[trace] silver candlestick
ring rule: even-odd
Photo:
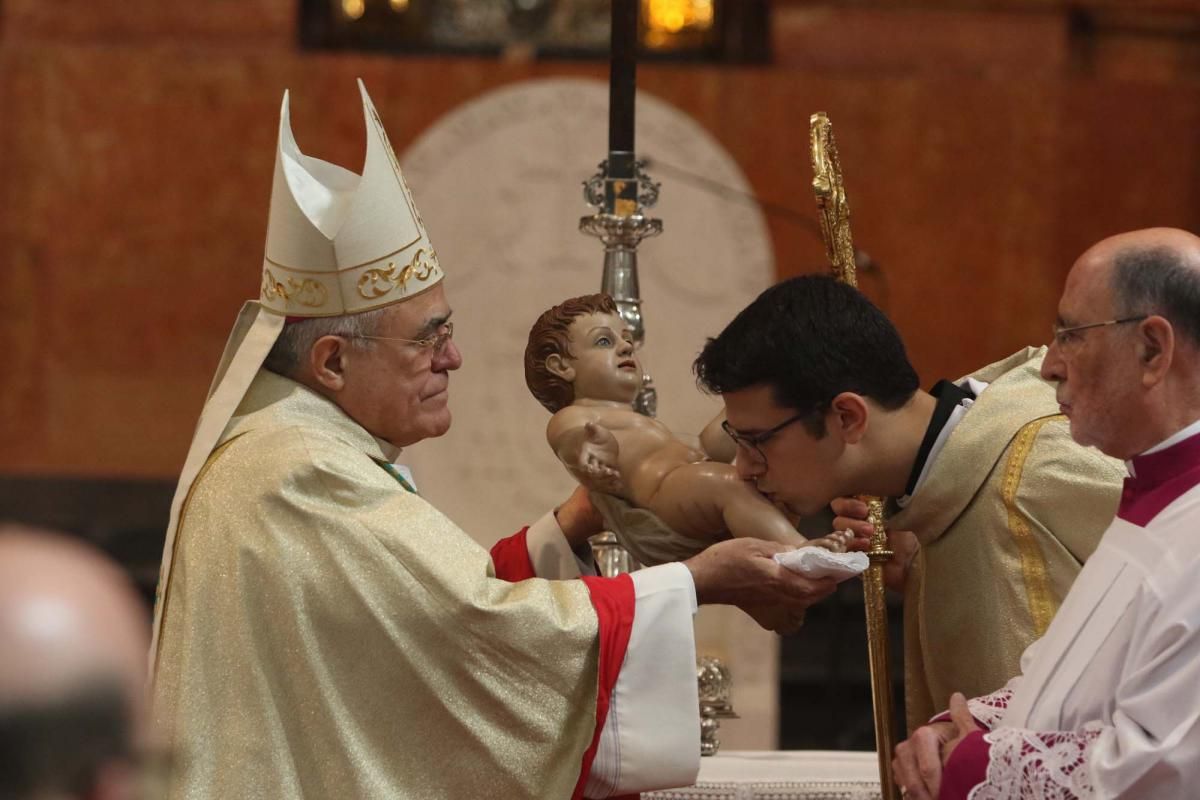
[[[588,541],[590,546],[597,570],[602,577],[613,577],[636,570],[640,566],[633,559],[628,551],[621,547],[613,533],[606,531],[590,537]]]
[[[597,174],[584,182],[584,199],[597,210],[595,214],[580,218],[580,231],[600,239],[605,249],[601,290],[613,297],[621,316],[632,330],[635,347],[640,349],[645,339],[645,333],[638,278],[637,248],[642,240],[660,234],[664,228],[660,219],[647,217],[643,212],[657,202],[660,184],[650,180],[643,169],[643,162],[621,165],[619,172],[632,172],[632,177],[612,177],[609,159],[600,164]],[[656,393],[651,376],[644,372],[642,387],[635,401],[635,409],[649,416],[656,415]],[[622,159],[632,154],[612,154]]]
[[[697,674],[701,723],[701,756],[714,756],[719,750],[720,742],[717,736],[721,719],[738,718],[731,705],[731,676],[728,669],[719,659],[709,656],[697,657]]]

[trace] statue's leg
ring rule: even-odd
[[[806,545],[809,541],[800,534],[782,512],[744,481],[738,480],[729,484],[723,504],[723,514],[726,525],[733,536],[758,538],[798,547]]]
[[[650,509],[676,531],[690,537],[715,539],[722,533],[737,537],[753,537],[801,547],[807,541],[774,505],[739,478],[731,465],[715,462],[681,464],[662,479],[655,492],[644,497],[642,505]]]

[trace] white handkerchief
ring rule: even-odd
[[[814,578],[832,576],[840,581],[861,574],[869,565],[869,557],[863,552],[852,552],[836,553],[818,546],[807,546],[791,551],[775,554],[774,559],[782,565],[807,577]]]

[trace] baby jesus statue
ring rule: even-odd
[[[643,374],[635,353],[631,332],[608,294],[594,294],[568,300],[543,313],[530,331],[525,356],[526,383],[533,395],[553,414],[547,429],[548,442],[569,472],[585,487],[622,545],[644,565],[685,559],[729,536],[759,538],[799,547],[814,544],[843,553],[851,534],[837,533],[811,541],[803,537],[783,513],[739,476],[731,464],[709,459],[706,454],[677,439],[662,422],[634,411],[632,404],[641,386]]]

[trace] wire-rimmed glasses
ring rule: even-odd
[[[438,332],[432,336],[420,339],[410,339],[395,337],[386,337],[362,335],[355,335],[349,338],[386,341],[394,341],[413,345],[425,349],[431,349],[436,356],[442,354],[453,336],[454,323],[447,321]]]

